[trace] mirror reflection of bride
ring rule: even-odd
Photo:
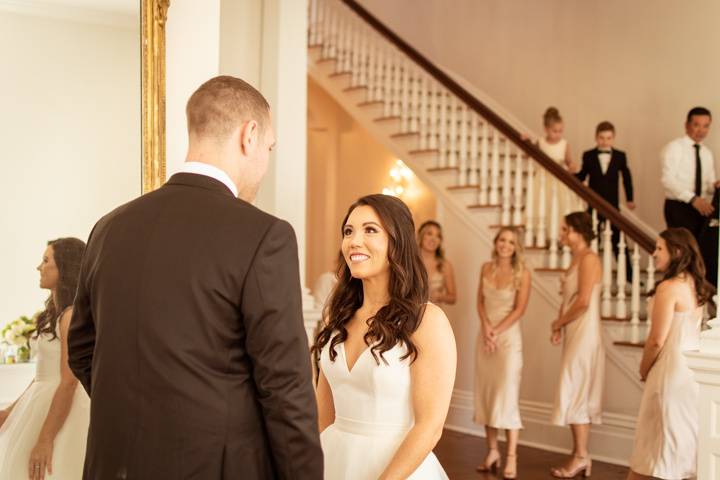
[[[62,238],[49,242],[39,266],[41,288],[50,290],[50,294],[38,319],[33,348],[37,353],[35,377],[22,395],[12,404],[0,412],[0,479],[44,478],[49,473],[51,478],[68,479],[81,479],[89,419],[89,399],[69,368],[67,360],[67,335],[85,242],[75,238]]]

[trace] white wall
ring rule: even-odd
[[[0,56],[4,65],[0,79],[0,92],[2,145],[0,185],[0,263],[3,274],[0,278],[0,325],[23,314],[31,314],[41,308],[48,292],[38,289],[38,272],[34,269],[39,263],[47,241],[61,236],[75,236],[85,240],[96,220],[113,208],[137,196],[141,190],[140,169],[141,163],[139,27],[101,25],[0,11]]]
[[[659,151],[666,142],[682,134],[685,115],[691,106],[705,105],[720,117],[720,98],[717,87],[720,83],[720,63],[715,60],[714,51],[720,43],[720,32],[716,24],[720,14],[720,3],[715,0],[684,2],[657,0],[582,2],[571,0],[453,0],[427,0],[420,2],[409,0],[360,0],[364,5],[403,38],[432,60],[463,76],[536,131],[542,132],[541,116],[547,106],[556,105],[565,118],[567,137],[577,159],[584,149],[593,146],[595,125],[603,119],[614,122],[618,130],[617,145],[628,153],[635,181],[639,216],[656,229],[664,228],[662,213],[663,194],[659,180]],[[720,159],[720,136],[716,126],[706,142]]]

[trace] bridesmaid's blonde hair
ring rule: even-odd
[[[517,228],[506,226],[500,228],[493,241],[492,262],[492,275],[494,276],[496,271],[499,258],[497,252],[496,244],[501,235],[506,232],[510,232],[513,234],[515,242],[515,250],[511,259],[511,264],[513,271],[513,288],[520,288],[522,277],[527,267],[526,266],[524,258],[524,248],[520,238],[520,232]]]

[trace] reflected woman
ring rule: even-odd
[[[420,247],[421,257],[428,274],[429,288],[429,300],[436,304],[446,304],[451,305],[456,302],[456,289],[453,268],[450,262],[445,258],[442,246],[443,237],[442,232],[442,228],[439,223],[433,220],[430,220],[423,223],[418,230],[418,243]]]
[[[497,437],[499,429],[507,429],[507,453],[503,477],[507,479],[516,479],[517,447],[519,431],[522,427],[519,409],[519,391],[522,368],[522,338],[519,321],[524,314],[528,304],[531,282],[531,275],[524,262],[521,243],[516,229],[504,226],[495,237],[492,260],[482,265],[477,298],[477,308],[481,324],[480,334],[476,342],[475,422],[485,426],[488,452],[484,461],[476,470],[483,472],[495,470],[500,462]]]
[[[83,388],[78,388],[78,382],[68,367],[67,356],[67,334],[72,312],[72,305],[77,288],[80,266],[85,244],[77,238],[63,238],[49,242],[39,266],[41,288],[51,291],[37,322],[36,351],[36,373],[33,381],[23,394],[8,408],[0,412],[0,479],[38,479],[48,478],[64,480],[76,480],[82,477],[89,418],[89,399]]]
[[[324,478],[328,480],[406,479],[419,480],[445,480],[447,476],[432,451],[440,438],[448,411],[455,378],[456,350],[453,332],[443,311],[428,301],[427,273],[421,261],[410,211],[400,199],[384,195],[370,195],[361,198],[351,206],[341,226],[342,239],[338,281],[325,310],[325,326],[318,335],[314,351],[319,353],[320,370],[317,388],[319,427],[325,460]]]
[[[657,478],[662,479],[677,479],[694,478],[696,474],[698,423],[698,385],[682,352],[699,349],[700,329],[704,306],[709,302],[714,289],[705,279],[705,268],[694,236],[685,228],[670,228],[660,234],[653,254],[658,270],[665,273],[651,295],[651,323],[640,366],[640,374],[645,383],[638,416],[634,449],[630,462],[629,480]]]
[[[602,269],[599,257],[589,246],[594,236],[590,214],[583,212],[575,212],[565,216],[561,229],[561,242],[572,250],[572,263],[563,276],[563,298],[558,317],[551,325],[551,342],[555,345],[562,344],[561,370],[551,422],[556,425],[570,425],[574,444],[572,455],[563,465],[551,469],[552,475],[558,478],[573,478],[581,473],[590,477],[592,466],[588,451],[588,442],[591,424],[601,424],[605,357],[603,345],[600,311],[600,297]]]

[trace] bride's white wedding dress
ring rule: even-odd
[[[36,360],[36,373],[33,383],[18,400],[10,414],[0,429],[0,479],[28,479],[28,470],[29,456],[36,443],[60,379],[61,341],[60,337],[53,339],[48,333],[39,337],[33,347],[37,351]],[[53,475],[46,474],[44,479],[67,480],[79,480],[82,476],[89,420],[89,407],[90,401],[82,386],[78,383],[69,414],[54,440],[52,461]]]
[[[414,422],[414,414],[411,399],[410,359],[400,360],[406,351],[405,347],[397,346],[384,354],[387,365],[381,361],[377,363],[368,348],[361,354],[353,367],[349,370],[343,343],[336,346],[337,356],[334,362],[329,359],[329,342],[321,352],[320,367],[330,386],[335,408],[335,422],[322,432],[321,441],[325,462],[325,480],[376,480],[386,468]],[[434,454],[430,453],[412,475],[407,478],[413,480],[444,480],[448,478]]]

